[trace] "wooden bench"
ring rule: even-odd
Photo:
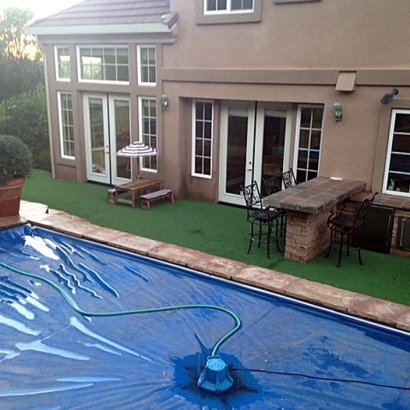
[[[174,203],[173,191],[169,189],[164,189],[156,191],[155,191],[148,194],[141,195],[140,200],[142,209],[150,210],[151,208],[151,203],[156,201],[159,200],[167,199],[168,200],[172,203]]]
[[[146,194],[156,189],[161,189],[162,181],[158,181],[146,179],[139,179],[129,183],[118,185],[111,189],[107,189],[107,202],[113,204],[117,205],[121,203],[131,204],[134,209],[135,207],[136,201],[139,200],[141,195]],[[128,197],[121,197],[124,193]]]

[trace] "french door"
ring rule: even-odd
[[[221,144],[219,194],[219,201],[240,205],[244,204],[241,187],[250,184],[255,179],[262,190],[262,178],[268,178],[281,172],[289,166],[289,162],[291,111],[289,107],[266,103],[248,102],[239,102],[227,101],[222,104],[221,115]]]
[[[89,181],[98,182],[108,184],[120,184],[130,181],[132,173],[130,158],[116,157],[116,152],[130,143],[130,102],[129,98],[121,96],[102,94],[86,94],[84,97],[84,117],[87,177]]]

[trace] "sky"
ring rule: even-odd
[[[37,21],[37,19],[43,18],[56,13],[60,11],[70,7],[75,4],[82,2],[84,0],[17,0],[0,0],[0,13],[5,9],[10,7],[25,8],[29,8],[34,13],[34,17]]]

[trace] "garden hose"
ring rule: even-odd
[[[239,317],[233,312],[225,308],[217,306],[201,304],[183,305],[133,310],[106,312],[92,312],[81,309],[67,292],[61,287],[52,281],[42,276],[20,270],[0,261],[0,265],[9,270],[14,272],[46,283],[58,291],[64,298],[72,309],[81,315],[89,317],[111,317],[120,316],[141,314],[162,312],[169,311],[193,309],[210,309],[223,312],[231,316],[235,322],[235,327],[219,340],[215,345],[210,356],[216,356],[222,344],[228,340],[232,336],[241,328],[242,323]]]

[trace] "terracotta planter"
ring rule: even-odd
[[[25,178],[20,178],[11,181],[6,185],[0,185],[0,217],[7,217],[19,215],[21,195],[22,193],[22,188],[25,182]]]

